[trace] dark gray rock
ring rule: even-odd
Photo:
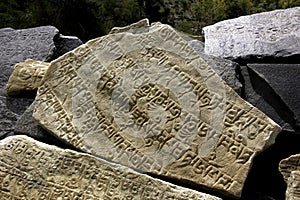
[[[27,109],[19,118],[16,123],[14,129],[14,135],[26,135],[40,141],[45,143],[55,145],[64,148],[69,148],[74,149],[74,148],[64,143],[60,140],[55,137],[40,126],[33,120],[32,116],[35,104],[35,102],[33,102]]]
[[[284,130],[291,131],[298,131],[300,126],[299,120],[300,114],[300,87],[299,83],[300,77],[300,64],[248,64],[248,66],[241,68],[242,77],[244,84],[244,88],[243,95],[246,100],[261,110],[276,122],[281,125]]]
[[[20,98],[16,99],[7,97],[5,89],[6,84],[13,70],[14,65],[19,62],[21,62],[29,58],[43,61],[47,61],[53,56],[53,52],[55,48],[53,38],[58,34],[58,30],[54,27],[50,26],[42,26],[44,27],[31,28],[27,29],[15,30],[11,28],[6,28],[0,29],[0,71],[1,69],[0,78],[0,117],[1,115],[0,124],[0,136],[3,137],[8,134],[11,134],[15,123],[21,113],[25,111],[28,106],[33,102],[33,98]]]
[[[271,57],[274,58],[283,58],[287,57],[300,58],[300,24],[299,19],[300,11],[300,7],[289,8],[291,9],[278,10],[250,15],[228,20],[222,21],[210,26],[205,27],[203,28],[205,36],[205,53],[220,57],[234,59],[259,59]]]
[[[52,58],[55,59],[64,54],[70,51],[83,44],[83,42],[78,38],[74,36],[65,36],[61,34],[58,34],[54,39],[54,41],[56,49]]]
[[[240,95],[241,93],[242,85],[239,81],[236,73],[236,69],[239,67],[238,63],[225,59],[212,56],[208,55],[204,53],[204,43],[198,40],[192,40],[188,42],[190,46],[192,46],[197,53],[205,60],[226,83],[235,91]]]

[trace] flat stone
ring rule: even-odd
[[[219,198],[192,190],[171,184],[134,171],[126,167],[110,163],[101,159],[85,154],[70,150],[65,150],[39,142],[25,136],[13,136],[7,138],[0,142],[0,149],[1,159],[0,164],[1,168],[0,173],[0,195],[2,199],[76,199],[91,199],[95,200],[104,199],[134,199],[138,200],[143,199],[177,199],[188,200],[192,199],[203,200],[221,200]]]
[[[52,57],[53,52],[55,47],[54,44],[53,39],[58,32],[57,28],[50,26],[44,26],[42,27],[16,30],[9,28],[0,29],[0,71],[1,69],[0,78],[0,116],[10,116],[1,119],[0,132],[0,137],[13,133],[14,125],[20,114],[25,111],[28,106],[33,102],[33,98],[29,97],[23,98],[8,98],[6,95],[6,90],[5,88],[8,80],[13,70],[13,66],[18,63],[24,61],[29,58],[37,60],[45,61]]]
[[[274,143],[276,135],[281,131],[280,127],[260,111],[243,100],[229,87],[220,78],[199,56],[197,52],[169,26],[157,23],[150,27],[148,31],[137,33],[122,33],[112,34],[90,41],[52,62],[38,90],[33,118],[46,129],[63,140],[84,151],[144,172],[186,182],[220,192],[230,196],[239,197],[253,159],[257,153]]]
[[[192,40],[188,42],[189,45],[193,47],[196,52],[200,55],[200,57],[204,59],[211,68],[213,68],[218,75],[236,92],[240,95],[241,93],[242,88],[242,84],[239,82],[238,77],[236,73],[236,69],[239,68],[239,64],[230,60],[225,59],[212,56],[208,55],[204,53],[204,43],[198,40]]]
[[[40,85],[41,81],[45,74],[50,64],[51,63],[39,61],[28,59],[26,61],[19,63],[15,65],[14,70],[9,79],[7,85],[6,89],[8,97],[9,96],[21,96],[25,94],[25,95],[34,94],[36,93],[37,89]]]
[[[10,134],[13,135],[26,135],[39,141],[49,144],[57,146],[63,148],[74,149],[74,147],[65,143],[54,136],[48,132],[37,123],[33,120],[32,116],[35,104],[35,102],[33,102],[27,109],[19,118],[16,123],[14,129],[14,134]]]
[[[205,37],[205,53],[215,56],[220,57],[234,59],[249,59],[259,58],[261,59],[265,57],[280,58],[296,56],[300,59],[300,22],[299,24],[300,7],[296,7],[292,8],[260,13],[236,18],[219,22],[213,25],[209,26],[203,28]]]
[[[261,110],[267,115],[282,126],[284,130],[291,131],[297,131],[300,127],[300,107],[299,103],[300,95],[300,87],[299,83],[300,75],[300,64],[248,64],[247,67],[242,67],[242,75],[244,80],[245,88],[244,95],[246,100]]]
[[[241,94],[241,91],[242,85],[237,78],[237,76],[235,72],[235,69],[239,66],[238,63],[229,60],[216,57],[208,55],[204,53],[204,43],[198,40],[192,38],[188,35],[185,33],[178,31],[177,32],[181,37],[187,41],[189,45],[193,47],[193,48],[200,56],[202,58],[208,63],[210,67],[212,67],[219,76],[234,90],[239,94]],[[150,27],[148,19],[143,19],[138,22],[128,26],[122,27],[115,27],[111,30],[110,34],[126,32],[129,33],[141,33],[147,31]]]
[[[280,164],[279,169],[281,172],[287,185],[286,196],[285,200],[295,200],[300,198],[300,164],[299,166],[300,160],[300,154],[295,155],[291,156],[290,157],[281,161]]]

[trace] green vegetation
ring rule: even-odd
[[[24,28],[45,25],[51,25],[56,26],[64,35],[75,35],[85,41],[105,34],[114,26],[123,26],[137,21],[145,17],[149,18],[151,22],[158,21],[169,24],[180,30],[194,34],[200,34],[202,27],[226,19],[254,13],[289,7],[300,6],[300,0],[1,0],[0,5],[0,27]]]

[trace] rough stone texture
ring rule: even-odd
[[[112,28],[112,29],[109,33],[109,34],[122,33],[122,32],[139,33],[143,32],[148,28],[150,27],[149,22],[149,20],[147,19],[143,19],[139,21],[130,25],[123,27],[116,27]]]
[[[0,167],[0,195],[2,199],[70,199],[91,199],[95,200],[104,199],[134,199],[138,200],[143,199],[177,199],[188,200],[192,199],[199,200],[221,200],[219,198],[192,190],[177,186],[171,184],[136,172],[126,167],[111,163],[86,154],[79,153],[71,150],[65,150],[39,142],[25,136],[11,136],[0,142],[0,152],[1,156]]]
[[[240,83],[236,74],[236,70],[239,66],[238,63],[228,60],[208,55],[204,53],[204,43],[203,43],[198,40],[192,40],[188,42],[190,46],[192,46],[197,52],[200,56],[202,58],[207,62],[209,66],[213,68],[215,71],[229,86],[240,95],[241,94],[242,84]]]
[[[291,156],[290,157],[281,161],[280,164],[279,169],[281,172],[287,185],[286,196],[286,200],[295,200],[300,199],[300,164],[299,166],[300,160],[300,154],[295,155]]]
[[[300,199],[300,171],[292,171],[287,183],[286,200],[295,200]]]
[[[52,59],[55,59],[64,54],[70,51],[83,44],[83,43],[78,37],[72,36],[65,36],[61,34],[58,34],[54,39],[54,43],[56,48],[53,56]]]
[[[38,61],[30,59],[27,59],[26,61],[19,63],[15,65],[14,70],[9,79],[7,85],[6,89],[8,97],[9,96],[22,96],[27,95],[32,93],[35,94],[37,89],[39,86],[43,77],[49,66],[51,64],[47,62]]]
[[[16,99],[7,97],[5,87],[10,76],[13,70],[13,66],[17,63],[24,61],[29,58],[37,60],[45,61],[51,57],[55,46],[54,45],[53,39],[58,32],[57,28],[50,26],[41,27],[26,29],[16,30],[9,28],[0,29],[0,71],[1,69],[0,78],[0,114],[1,118],[0,125],[0,138],[12,133],[15,123],[19,115],[23,113],[33,100],[32,98],[20,98]]]
[[[242,188],[252,161],[255,155],[273,143],[276,136],[280,131],[280,127],[260,111],[243,100],[229,87],[218,76],[180,36],[169,26],[156,23],[145,32],[139,33],[124,33],[112,34],[93,40],[52,62],[39,88],[33,118],[46,129],[63,140],[86,152],[91,153],[136,169],[164,177],[194,184],[232,196],[240,197]]]
[[[224,59],[215,57],[214,56],[210,56],[204,53],[204,43],[198,40],[193,39],[192,36],[189,35],[185,33],[178,31],[177,32],[181,37],[187,41],[189,45],[193,47],[193,48],[215,71],[227,84],[239,94],[241,94],[241,90],[242,86],[238,79],[236,75],[235,70],[238,66],[238,64],[229,60]],[[124,27],[116,27],[111,30],[110,34],[126,32],[129,33],[140,33],[145,32],[150,29],[148,28],[150,27],[148,19],[143,19],[138,22],[128,26]]]
[[[205,36],[205,53],[219,57],[235,59],[242,58],[259,58],[268,57],[279,58],[293,56],[297,55],[300,59],[300,24],[299,19],[300,11],[300,7],[289,8],[289,9],[260,13],[219,22],[213,25],[209,26],[203,28]]]
[[[241,73],[244,84],[244,96],[246,100],[261,110],[276,122],[280,124],[286,131],[295,131],[299,130],[300,124],[299,120],[300,116],[300,107],[299,103],[300,95],[300,87],[299,83],[300,77],[300,64],[248,64],[247,67],[242,67]]]
[[[30,136],[30,137],[42,142],[64,148],[74,149],[74,147],[70,145],[68,145],[55,137],[44,129],[33,120],[32,116],[34,108],[35,103],[34,101],[20,117],[17,121],[15,125],[14,131],[14,135],[25,135]]]

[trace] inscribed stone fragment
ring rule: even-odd
[[[14,131],[14,135],[26,135],[37,140],[48,144],[55,145],[62,148],[74,149],[74,147],[65,143],[54,136],[48,132],[38,124],[38,123],[33,120],[32,116],[34,108],[35,103],[34,101],[20,117],[17,121],[15,125]]]
[[[290,157],[283,160],[280,163],[279,169],[281,172],[287,185],[286,196],[286,200],[293,200],[300,199],[300,154],[298,154],[296,155],[290,156]]]
[[[260,13],[223,21],[217,23],[203,28],[205,37],[205,53],[219,57],[236,59],[241,58],[258,58],[260,59],[266,57],[280,58],[294,56],[300,56],[300,24],[299,20],[300,12],[300,7],[286,9]]]
[[[146,31],[137,33],[120,33],[112,34],[93,40],[52,62],[39,88],[33,117],[38,123],[58,137],[83,150],[141,171],[191,183],[237,197],[241,195],[241,191],[252,161],[255,155],[273,143],[280,130],[279,126],[261,112],[243,100],[230,88],[224,83],[191,46],[184,40],[169,26],[156,23]]]
[[[222,200],[216,197],[178,186],[138,173],[126,167],[110,163],[101,159],[85,154],[70,150],[65,150],[39,142],[25,136],[12,136],[0,141],[0,152],[1,156],[0,167],[0,193],[1,199],[66,199],[70,200],[81,199],[89,199],[93,200],[108,199],[132,199],[136,200],[145,199],[155,199],[159,200],[163,199],[202,200]]]
[[[49,63],[47,62],[38,61],[30,59],[27,59],[26,61],[19,63],[15,65],[14,70],[9,79],[6,87],[7,95],[10,96],[19,96],[23,94],[27,95],[31,93],[35,93],[41,82],[41,81],[45,74],[49,66]]]
[[[33,101],[32,97],[20,98],[13,98],[7,97],[5,88],[8,80],[13,70],[13,66],[17,63],[22,62],[29,58],[37,60],[45,61],[51,58],[53,54],[55,47],[53,40],[58,31],[55,27],[51,26],[44,26],[40,27],[25,29],[15,30],[10,28],[6,28],[0,29],[0,76],[0,114],[1,118],[0,123],[0,138],[4,137],[9,134],[13,133],[15,123],[19,117]]]
[[[239,64],[230,60],[225,59],[209,55],[204,53],[204,44],[198,40],[192,40],[188,42],[189,45],[193,47],[193,48],[200,56],[200,57],[204,59],[210,67],[212,67],[215,72],[236,92],[240,95],[241,95],[242,85],[239,81],[237,77],[236,71],[239,66]]]

